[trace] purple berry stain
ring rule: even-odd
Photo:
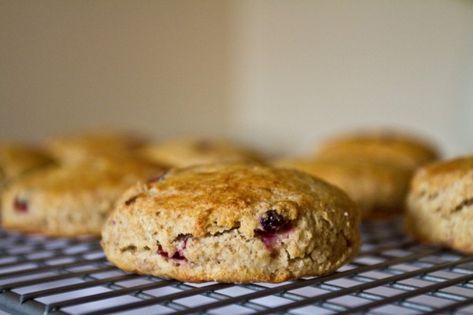
[[[185,256],[180,252],[182,251],[176,251],[171,257],[168,252],[164,251],[161,245],[158,245],[157,253],[161,256],[168,259],[181,260],[186,260]]]
[[[265,215],[260,218],[260,222],[262,230],[259,229],[255,230],[255,235],[260,238],[265,245],[268,250],[274,251],[277,244],[280,239],[281,235],[289,232],[292,230],[292,226],[288,220],[283,216],[275,211],[271,209],[266,212]]]
[[[18,197],[17,196],[14,200],[14,202],[13,206],[16,212],[20,213],[24,213],[28,212],[28,202],[25,200]]]

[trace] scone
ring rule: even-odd
[[[448,161],[433,163],[422,168],[418,171],[413,179],[408,197],[406,219],[407,231],[415,238],[423,242],[445,245],[462,252],[473,253],[473,156]]]
[[[122,270],[193,282],[212,281],[245,283],[259,281],[278,282],[301,277],[321,275],[332,272],[345,263],[357,252],[359,245],[359,213],[354,203],[338,188],[300,172],[247,163],[243,164],[211,164],[173,170],[155,181],[136,185],[125,193],[106,222],[102,234],[102,246],[108,259]]]
[[[166,142],[148,145],[143,148],[142,153],[144,157],[161,164],[167,165],[171,167],[185,167],[194,165],[215,163],[232,162],[251,162],[260,161],[261,157],[256,153],[235,143],[223,139],[185,138],[179,138],[177,139],[172,139]]]
[[[31,171],[53,163],[52,159],[44,152],[37,148],[19,144],[2,144],[0,147],[0,191],[11,181]]]
[[[386,131],[372,132],[366,132],[350,134],[331,139],[316,150],[316,157],[324,159],[339,158],[346,158],[367,159],[401,166],[413,170],[422,165],[438,158],[438,154],[435,148],[430,144],[425,141],[410,135],[406,135],[399,133]]]
[[[30,233],[37,233],[52,236],[100,235],[100,231],[106,216],[112,208],[117,198],[130,186],[139,181],[162,173],[162,169],[141,161],[129,160],[107,160],[103,159],[99,161],[61,166],[56,166],[43,169],[23,177],[16,181],[5,190],[2,200],[2,223],[5,228]]]
[[[130,155],[144,144],[145,140],[137,135],[120,132],[91,132],[87,133],[53,138],[46,140],[46,146],[52,155],[63,164],[72,164],[81,163],[88,160],[93,160],[105,156],[117,156]]]
[[[288,159],[275,162],[276,166],[295,169],[306,172],[311,175],[316,176],[344,190],[359,206],[361,210],[363,218],[381,218],[400,213],[403,210],[404,200],[411,174],[411,172],[402,167],[379,162],[355,159],[338,159],[320,160],[298,159]]]

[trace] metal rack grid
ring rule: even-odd
[[[28,314],[133,314],[141,312],[145,314],[249,314],[253,313],[264,314],[284,313],[295,314],[351,314],[358,313],[381,314],[427,314],[440,313],[473,314],[473,255],[468,256],[443,249],[420,245],[405,237],[401,230],[399,222],[378,222],[363,226],[364,243],[360,255],[352,262],[331,275],[276,284],[257,283],[244,285],[217,283],[193,284],[125,273],[111,266],[104,257],[97,240],[88,239],[76,240],[29,237],[0,231],[0,308],[9,313]]]

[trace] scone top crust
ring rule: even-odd
[[[462,157],[454,159],[445,161],[440,161],[426,165],[417,172],[417,177],[421,177],[423,176],[428,177],[432,180],[450,180],[450,181],[458,179],[463,176],[470,174],[473,170],[473,157]],[[452,183],[450,182],[444,182],[447,183]]]
[[[359,175],[375,177],[382,179],[387,174],[394,174],[392,175],[402,174],[404,178],[408,178],[411,173],[403,168],[401,168],[397,165],[374,160],[374,161],[362,159],[339,157],[341,158],[321,159],[311,159],[303,158],[285,159],[279,160],[274,163],[276,166],[299,169],[315,176],[319,175],[324,179],[324,174],[336,176],[338,174],[345,177],[350,177],[356,179]]]
[[[438,158],[438,153],[434,146],[423,140],[412,136],[394,132],[367,132],[350,135],[341,136],[333,139],[327,142],[316,152],[316,156],[323,158],[350,157],[372,159],[400,165],[412,169]]]
[[[259,225],[258,219],[270,210],[275,211],[289,221],[295,220],[304,212],[313,212],[324,216],[333,212],[342,220],[350,220],[353,226],[357,225],[358,212],[353,203],[341,190],[324,182],[298,171],[279,169],[253,164],[214,164],[172,170],[154,182],[139,185],[128,191],[122,199],[118,211],[125,211],[131,214],[137,209],[162,220],[179,222],[168,235],[172,238],[182,235],[190,234],[196,237],[211,235],[235,228],[239,228],[241,232],[250,237],[254,237],[254,231]]]
[[[275,165],[281,167],[291,168],[306,172],[311,175],[318,177],[344,190],[361,208],[364,217],[381,217],[393,212],[398,212],[402,209],[403,202],[412,173],[409,169],[397,165],[374,160],[370,160],[353,158],[307,159],[299,158],[301,159],[289,159],[276,161]]]
[[[93,159],[104,156],[111,156],[129,154],[140,147],[146,142],[143,138],[136,135],[120,132],[91,132],[82,134],[66,136],[48,139],[46,142],[46,146],[53,156],[62,162],[67,164],[80,163],[86,160]]]
[[[93,191],[97,189],[105,190],[109,188],[122,187],[133,184],[153,174],[159,174],[163,173],[165,169],[159,166],[140,160],[125,158],[104,158],[98,160],[68,165],[56,166],[51,166],[23,178],[16,183],[13,188],[17,188],[26,191],[30,189],[60,196],[65,193],[69,192],[78,193],[85,191]]]
[[[23,145],[9,143],[11,144],[0,144],[0,182],[10,180],[19,176],[30,170],[50,164],[54,161],[44,152],[40,149]]]
[[[89,160],[81,163],[58,165],[46,167],[21,177],[13,182],[2,194],[2,223],[5,228],[16,230],[26,233],[39,233],[50,236],[72,237],[82,235],[99,235],[107,214],[112,210],[118,197],[128,188],[138,182],[160,174],[165,170],[160,167],[140,160],[125,158],[104,158],[96,160]]]
[[[260,161],[261,157],[256,153],[237,144],[224,139],[216,138],[207,138],[190,137],[186,138],[181,138],[173,139],[160,143],[147,145],[143,148],[142,153],[148,159],[174,167],[186,167],[194,165],[228,162],[251,162]]]
[[[398,165],[382,162],[375,160],[369,160],[353,158],[333,158],[331,159],[286,159],[275,162],[276,166],[296,169],[321,178],[339,187],[338,183],[355,182],[353,183],[363,184],[363,181],[369,181],[378,185],[386,185],[408,183],[412,173],[411,171]]]

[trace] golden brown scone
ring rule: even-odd
[[[142,161],[127,159],[102,159],[95,161],[90,161],[71,165],[55,166],[43,169],[23,177],[16,181],[4,191],[2,203],[2,222],[5,228],[28,233],[37,233],[52,236],[100,235],[100,231],[106,216],[112,208],[118,196],[130,186],[139,181],[162,173],[163,169]]]
[[[144,139],[138,136],[131,134],[116,132],[97,132],[93,133],[87,133],[47,139],[46,146],[54,157],[63,164],[70,164],[81,163],[87,160],[110,156],[117,156],[130,155],[133,153],[145,143]]]
[[[280,169],[254,164],[211,164],[172,170],[157,181],[139,184],[129,190],[120,198],[115,209],[107,220],[102,233],[102,246],[108,259],[122,270],[193,282],[211,281],[247,283],[257,281],[278,282],[305,276],[323,275],[334,271],[349,260],[357,252],[359,245],[359,212],[354,203],[338,188],[298,171]]]
[[[473,156],[434,163],[421,168],[416,174],[413,179],[408,197],[406,220],[407,231],[415,238],[423,242],[445,245],[462,252],[473,253]]]
[[[358,204],[362,211],[362,218],[381,218],[402,212],[404,207],[404,200],[411,175],[410,171],[404,168],[389,164],[372,161],[353,159],[344,159],[341,158],[325,160],[291,159],[276,161],[275,165],[281,167],[296,169],[318,177],[342,189]]]
[[[142,152],[144,157],[161,164],[167,165],[171,167],[184,167],[202,164],[229,162],[256,162],[262,160],[258,154],[235,143],[222,139],[188,138],[180,138],[178,139],[172,139],[166,142],[148,145],[143,148]]]
[[[317,150],[316,157],[324,159],[339,158],[345,158],[368,159],[402,166],[412,170],[426,163],[434,160],[438,158],[437,150],[430,144],[413,136],[393,132],[383,131],[378,132],[370,132],[350,134],[329,140]]]
[[[49,165],[54,161],[44,152],[38,148],[28,146],[19,144],[13,144],[4,144],[0,145],[0,191],[11,181],[33,170]]]

